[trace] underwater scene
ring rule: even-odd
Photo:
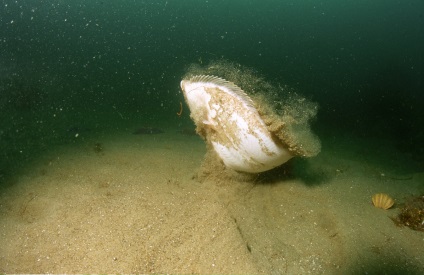
[[[208,0],[129,0],[125,1],[3,0],[0,4],[0,273],[107,273],[264,274],[424,274],[424,1],[366,1]]]

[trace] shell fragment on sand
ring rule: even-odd
[[[234,84],[218,77],[206,75],[199,75],[181,81],[181,86],[186,101],[191,111],[191,116],[197,127],[197,132],[205,138],[213,147],[215,151],[226,166],[237,171],[253,173],[266,171],[284,163],[293,157],[285,145],[268,130],[266,125],[256,109],[252,100],[243,90]]]
[[[377,193],[372,196],[372,201],[374,206],[378,208],[384,209],[386,210],[390,208],[394,205],[394,201],[389,195],[382,193]]]

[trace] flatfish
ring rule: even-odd
[[[190,115],[197,127],[197,132],[209,143],[226,166],[237,171],[252,173],[262,172],[281,165],[293,157],[286,145],[269,131],[250,97],[239,87],[233,83],[219,77],[208,75],[198,75],[181,81],[181,86],[186,101],[190,110]]]

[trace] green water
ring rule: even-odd
[[[0,7],[0,182],[6,182],[10,175],[19,174],[21,168],[41,154],[57,146],[81,142],[86,138],[94,138],[119,132],[132,132],[135,126],[176,127],[192,127],[187,108],[181,117],[175,115],[183,98],[178,85],[188,65],[223,58],[253,68],[271,81],[290,86],[320,105],[318,117],[313,126],[325,145],[338,135],[349,135],[365,138],[390,140],[403,153],[410,157],[411,166],[423,170],[424,136],[423,86],[424,60],[424,2],[420,1],[256,1],[183,1],[38,1],[3,0]]]

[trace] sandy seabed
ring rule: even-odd
[[[200,182],[195,177],[205,154],[205,144],[199,137],[179,135],[170,130],[163,134],[153,135],[127,135],[89,141],[76,145],[60,148],[41,157],[30,167],[18,176],[14,184],[2,190],[0,196],[0,273],[183,273],[292,274],[376,274],[393,273],[424,274],[424,233],[404,227],[397,227],[389,217],[397,214],[399,209],[382,210],[371,206],[371,195],[385,191],[399,202],[406,196],[423,192],[424,173],[406,174],[379,164],[379,158],[384,158],[384,152],[364,147],[359,141],[342,140],[324,148],[317,157],[306,160],[296,160],[290,164],[291,175],[260,177],[252,182],[238,182],[211,176]]]

